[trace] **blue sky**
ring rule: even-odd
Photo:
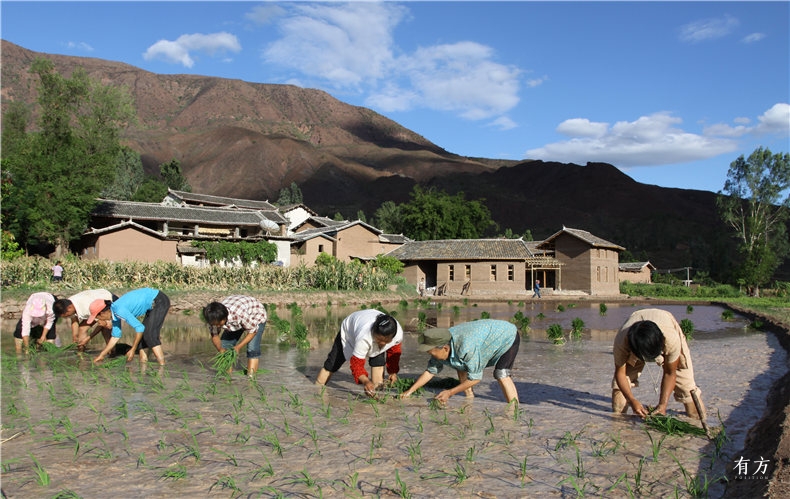
[[[730,162],[762,145],[775,152],[790,152],[790,3],[786,2],[270,2],[25,2],[2,0],[2,38],[30,50],[124,62],[155,73],[205,75],[263,83],[287,83],[324,90],[344,102],[373,109],[453,153],[469,156],[520,160],[529,158],[583,164],[594,161],[611,163],[639,182],[663,186],[717,191],[723,188]]]

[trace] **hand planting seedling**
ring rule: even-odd
[[[217,353],[212,360],[212,366],[217,372],[217,376],[229,375],[236,363],[238,356],[238,352],[232,348]]]

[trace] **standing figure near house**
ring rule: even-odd
[[[127,354],[127,361],[131,361],[139,350],[140,362],[147,362],[146,348],[150,348],[160,365],[164,365],[165,361],[160,336],[160,331],[170,306],[170,300],[168,296],[159,290],[150,288],[142,288],[128,292],[113,302],[102,300],[95,300],[90,306],[90,315],[86,323],[91,324],[97,321],[102,327],[112,327],[110,340],[102,351],[93,361],[98,362],[103,360],[112,350],[122,335],[121,325],[123,320],[135,329],[136,333],[132,347]],[[143,317],[142,323],[138,318]]]
[[[674,393],[675,399],[683,404],[688,416],[701,419],[705,417],[705,410],[698,395],[701,415],[697,410],[692,393],[701,394],[694,381],[694,373],[689,348],[684,333],[671,313],[660,309],[645,309],[634,312],[621,327],[614,340],[613,350],[615,369],[612,384],[612,408],[615,413],[626,413],[630,405],[635,415],[645,417],[650,413],[633,395],[631,388],[638,385],[638,379],[646,363],[654,361],[663,369],[658,404],[654,410],[659,414],[666,414],[670,394]]]
[[[534,294],[533,297],[541,298],[540,289],[540,280],[535,279],[533,290]]]
[[[417,287],[417,291],[422,298],[425,294],[426,285],[425,284],[425,278],[421,277]]]
[[[90,316],[90,306],[95,300],[115,301],[118,297],[106,289],[94,289],[80,292],[67,298],[58,299],[54,302],[53,309],[57,317],[69,319],[72,332],[72,341],[77,344],[79,351],[83,351],[88,342],[100,332],[105,340],[105,346],[111,339],[111,328],[97,324],[89,335],[88,330],[92,327],[86,322]]]
[[[427,383],[447,365],[457,370],[460,384],[453,388],[441,391],[434,398],[445,404],[450,397],[463,391],[467,397],[474,397],[472,388],[482,380],[484,368],[494,366],[494,377],[498,382],[507,402],[519,401],[517,391],[511,376],[512,367],[519,349],[520,339],[516,326],[508,321],[489,319],[483,319],[460,324],[450,328],[435,328],[427,330],[418,337],[418,349],[426,352],[431,356],[426,369],[409,389],[402,394],[400,398],[406,398]]]
[[[367,395],[373,396],[377,387],[383,383],[384,369],[386,365],[389,383],[397,381],[403,336],[402,327],[394,318],[375,309],[367,309],[352,313],[344,319],[323,367],[316,378],[316,385],[325,385],[333,374],[348,360],[355,383],[363,385]],[[371,376],[364,368],[366,358],[371,368]]]
[[[63,268],[60,261],[57,261],[55,265],[51,267],[52,273],[53,271],[52,279],[54,282],[58,282],[62,281],[63,277]]]
[[[203,317],[208,325],[212,342],[219,353],[233,347],[238,354],[246,346],[247,364],[247,375],[251,378],[255,376],[258,368],[261,351],[261,342],[267,319],[267,313],[264,305],[253,297],[241,295],[231,295],[219,302],[211,302],[203,308]]]
[[[36,344],[41,345],[44,341],[55,343],[57,338],[55,325],[56,317],[53,308],[56,297],[49,292],[38,292],[30,295],[22,312],[22,316],[17,323],[13,334],[15,341],[16,353],[21,353],[28,350],[31,335],[36,340]]]

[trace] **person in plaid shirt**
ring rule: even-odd
[[[203,316],[209,327],[212,342],[219,352],[232,348],[239,352],[246,346],[247,362],[247,375],[252,378],[257,371],[261,352],[261,340],[267,320],[267,313],[264,305],[253,297],[242,295],[231,295],[219,302],[214,301],[206,305],[203,310]]]

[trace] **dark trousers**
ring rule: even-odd
[[[328,371],[333,373],[339,370],[339,369],[346,361],[343,351],[341,335],[339,332],[334,340],[332,348],[329,353],[323,367]],[[386,365],[386,351],[376,356],[369,358],[369,365],[372,367],[382,367]]]
[[[142,340],[138,346],[138,351],[141,349],[151,348],[161,345],[160,332],[166,316],[170,307],[170,300],[168,296],[160,291],[154,299],[151,309],[146,313],[142,323],[145,327]]]

